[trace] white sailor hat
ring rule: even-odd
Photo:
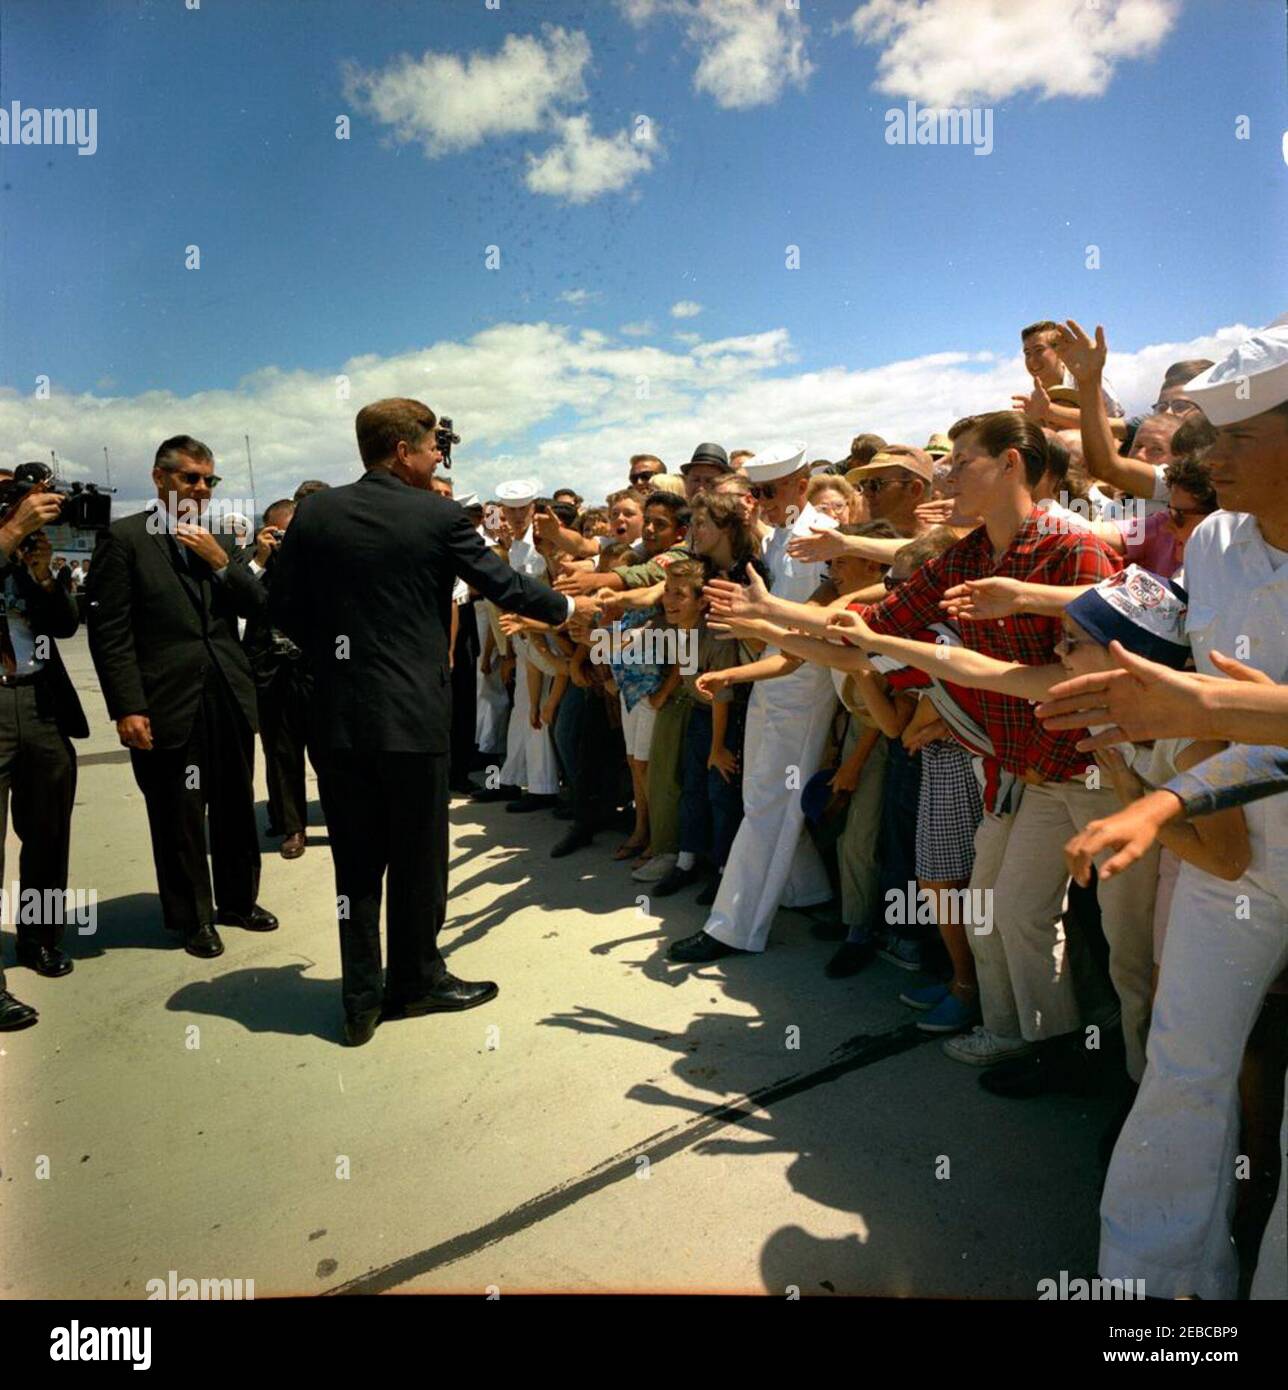
[[[460,506],[467,509],[480,507],[482,505],[476,492],[469,492],[456,499]]]
[[[1223,359],[1186,384],[1183,394],[1202,409],[1208,420],[1215,426],[1229,425],[1268,411],[1288,401],[1288,314],[1268,327],[1257,331],[1241,342]]]
[[[500,505],[510,507],[523,507],[534,502],[539,493],[539,482],[527,479],[505,481],[497,486],[495,493],[495,499]]]
[[[796,472],[803,466],[806,446],[803,442],[783,442],[769,445],[761,449],[752,457],[744,461],[743,470],[749,482],[756,484],[777,481]]]

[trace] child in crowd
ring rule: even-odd
[[[656,896],[668,896],[688,886],[699,877],[698,859],[705,856],[714,874],[696,901],[710,906],[742,815],[741,758],[746,716],[746,696],[724,684],[708,693],[702,684],[740,661],[738,642],[715,634],[704,621],[702,591],[711,567],[705,560],[691,558],[673,561],[666,572],[662,604],[668,630],[677,634],[676,671],[692,703],[683,741],[679,847],[675,865],[652,889]]]

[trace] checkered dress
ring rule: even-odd
[[[920,752],[922,765],[915,852],[916,874],[919,880],[939,882],[970,879],[974,860],[974,836],[982,816],[981,789],[970,752],[953,740],[941,739],[925,745]]]

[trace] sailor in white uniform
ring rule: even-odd
[[[1232,1240],[1231,1222],[1240,1141],[1239,1072],[1248,1036],[1269,988],[1288,962],[1288,797],[1277,795],[1245,807],[1252,855],[1248,873],[1231,883],[1182,865],[1172,903],[1139,1094],[1117,1142],[1102,1195],[1100,1269],[1102,1277],[1143,1279],[1146,1295],[1230,1300],[1239,1287],[1240,1261]],[[1239,344],[1228,357],[1188,384],[1186,391],[1219,432],[1206,460],[1221,508],[1199,526],[1186,544],[1187,628],[1199,672],[1220,676],[1210,657],[1214,650],[1243,661],[1282,683],[1288,680],[1288,497],[1281,483],[1288,467],[1288,325],[1283,321]],[[1267,1232],[1263,1251],[1282,1253],[1281,1232]]]
[[[835,707],[835,690],[827,668],[805,662],[791,675],[755,682],[749,703],[744,744],[743,816],[710,914],[702,932],[672,944],[669,958],[687,961],[712,961],[735,950],[763,952],[778,906],[805,907],[827,902],[832,895],[826,870],[805,829],[800,790],[817,769]],[[807,602],[826,576],[823,563],[796,560],[786,554],[790,539],[836,523],[804,501],[810,476],[803,443],[772,445],[746,461],[744,470],[760,501],[760,515],[771,527],[763,552],[774,594],[794,602]]]

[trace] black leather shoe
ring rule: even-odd
[[[726,945],[704,931],[695,934],[672,943],[668,951],[668,959],[675,961],[701,963],[713,961],[729,955],[744,953]]]
[[[547,809],[553,807],[557,799],[555,795],[551,794],[544,795],[525,794],[506,804],[505,810],[510,813],[528,813]]]
[[[834,979],[847,978],[856,974],[872,962],[876,954],[875,944],[871,940],[863,942],[843,942],[833,954],[825,967],[825,977]]]
[[[416,999],[400,1003],[393,1001],[387,1002],[381,1013],[383,1019],[394,1019],[418,1017],[435,1012],[459,1011],[479,1006],[495,998],[500,990],[495,982],[467,982],[445,973],[441,980],[426,994]]]
[[[21,1002],[6,991],[0,990],[0,1031],[17,1031],[34,1025],[38,1020],[37,1011],[31,1006]]]
[[[550,851],[550,857],[557,859],[568,856],[577,850],[593,844],[594,832],[578,826],[573,826]]]
[[[361,1046],[370,1041],[382,1017],[381,1008],[368,1010],[354,1015],[346,1015],[344,1022],[344,1038],[346,1045],[353,1047]]]
[[[1030,1098],[1052,1094],[1091,1095],[1097,1088],[1097,1079],[1093,1064],[1080,1044],[1081,1032],[1039,1042],[1030,1055],[1002,1062],[979,1077],[980,1085],[992,1094],[1008,1098]]]
[[[204,924],[186,938],[184,948],[189,954],[201,958],[214,958],[223,954],[225,948],[213,925]]]
[[[219,925],[234,926],[256,932],[268,932],[278,929],[279,922],[276,916],[256,903],[247,914],[223,910],[216,910],[215,922]]]
[[[700,906],[709,906],[713,905],[719,890],[721,876],[717,874],[712,876],[707,884],[695,898],[695,903]]]
[[[73,968],[73,960],[58,947],[26,945],[20,942],[17,948],[17,963],[32,969],[40,975],[53,978],[70,974]]]
[[[500,801],[509,801],[521,795],[521,787],[503,784],[495,788],[486,788],[473,792],[471,800],[480,803],[486,803]]]
[[[702,872],[695,867],[687,869],[681,869],[674,867],[660,880],[652,886],[651,895],[659,897],[670,896],[682,890],[698,880]]]

